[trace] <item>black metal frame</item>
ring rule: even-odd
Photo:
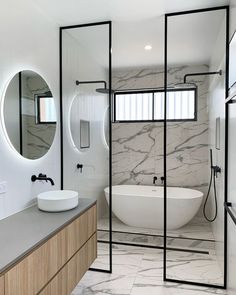
[[[230,216],[235,225],[236,225],[236,218],[234,214],[230,208],[232,207],[232,203],[230,202],[226,202],[225,201],[224,206],[226,210]]]
[[[59,70],[60,92],[60,144],[61,174],[61,190],[64,186],[64,175],[63,170],[64,172],[63,154],[64,150],[63,145],[63,79],[62,56],[63,52],[62,39],[62,34],[64,30],[74,29],[78,28],[89,27],[104,25],[108,25],[109,35],[108,37],[109,41],[109,81],[108,85],[109,89],[109,145],[109,270],[93,268],[90,268],[90,270],[95,271],[107,273],[112,273],[112,114],[111,110],[112,102],[112,21],[104,21],[102,22],[98,22],[60,27],[59,32]],[[83,82],[89,82],[88,80]],[[103,83],[106,81],[102,81]]]
[[[55,121],[41,121],[40,118],[41,120],[40,109],[40,100],[41,98],[50,97],[52,98],[53,97],[52,94],[48,95],[44,94],[36,94],[34,95],[35,105],[35,113],[37,114],[36,117],[36,124],[39,125],[39,124],[42,125],[46,124],[46,125],[54,124],[58,123]]]
[[[23,137],[22,126],[23,128],[22,123],[22,72],[19,72],[18,76],[19,76],[18,78],[19,82],[18,80],[19,86],[19,127],[20,143],[20,154],[23,155]]]
[[[164,89],[165,93],[164,98],[165,102],[164,113],[164,247],[163,268],[164,266],[163,275],[163,279],[168,282],[179,283],[199,286],[204,287],[210,287],[215,288],[226,289],[227,285],[227,210],[224,211],[224,280],[223,285],[217,285],[201,283],[183,280],[171,279],[167,277],[167,126],[166,111],[167,91],[168,57],[168,17],[178,16],[183,15],[195,13],[201,13],[220,10],[225,10],[226,16],[226,26],[225,30],[226,38],[225,52],[226,50],[225,61],[225,66],[226,70],[225,79],[225,100],[228,96],[228,87],[229,79],[228,81],[229,65],[229,6],[219,6],[215,7],[177,12],[165,14],[165,25],[164,58]],[[225,202],[227,202],[227,182],[228,152],[228,108],[226,103],[225,114],[225,121],[226,119],[225,128],[225,185],[224,192]]]
[[[154,107],[155,109],[154,103],[155,105],[154,98],[154,94],[160,92],[164,93],[164,89],[162,88],[163,89],[158,89],[138,90],[134,89],[136,90],[120,91],[115,91],[114,95],[113,110],[113,123],[143,123],[160,122],[164,123],[164,119],[162,120],[155,120],[154,117]],[[134,94],[138,94],[141,93],[151,93],[153,94],[152,99],[152,120],[116,120],[116,95]],[[197,93],[197,88],[195,87],[191,87],[187,88],[168,88],[167,92],[188,91],[194,91],[194,118],[192,119],[167,119],[168,122],[190,122],[197,121],[197,108],[198,104]]]

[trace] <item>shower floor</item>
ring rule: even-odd
[[[72,295],[129,295],[196,295],[219,294],[225,295],[228,293],[225,290],[187,285],[178,283],[163,282],[163,251],[158,249],[142,248],[130,246],[118,245],[113,245],[113,274],[88,271],[73,292]],[[173,276],[177,279],[181,279],[181,275],[185,276],[186,280],[196,280],[205,283],[221,283],[221,274],[215,260],[208,255],[202,255],[194,253],[178,252],[173,251],[168,258],[167,275],[169,279]],[[108,245],[99,243],[98,246],[98,257],[92,267],[107,269],[108,265]]]
[[[130,227],[124,224],[114,216],[113,219],[113,239],[116,243],[112,245],[113,273],[111,274],[88,271],[71,295],[138,295],[196,295],[219,294],[225,295],[228,293],[224,290],[173,283],[163,281],[163,251],[161,248],[163,245],[163,231],[158,230]],[[215,241],[209,224],[204,219],[196,217],[191,223],[180,229],[168,232],[168,237],[167,241],[169,250],[167,252],[167,277],[173,279],[194,281],[204,283],[221,285],[223,281],[223,275],[216,259],[215,250]],[[108,218],[101,218],[98,223],[98,242],[98,257],[91,267],[102,269],[108,269],[109,263],[109,253],[108,234],[109,222]],[[144,245],[159,247],[159,249],[143,247]],[[135,246],[131,246],[132,242]],[[130,245],[123,245],[127,243]]]
[[[168,235],[167,244],[173,244],[180,247],[191,247],[194,242],[194,247],[207,248],[213,249],[215,240],[212,232],[210,224],[200,217],[195,217],[190,223],[183,227],[179,229],[175,230],[168,230],[167,237]],[[133,227],[128,226],[115,217],[113,217],[112,220],[113,237],[113,241],[122,242],[126,242],[138,244],[142,244],[152,246],[163,246],[163,237],[164,233],[163,230],[149,229]],[[109,218],[101,218],[98,222],[98,239],[104,240],[108,240]]]

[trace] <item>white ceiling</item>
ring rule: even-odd
[[[120,0],[33,0],[37,6],[60,26],[93,22],[108,20],[112,20],[113,24],[113,53],[113,67],[118,68],[163,65],[164,31],[164,13],[224,5],[228,4],[229,0]],[[207,63],[211,55],[223,17],[214,12],[210,14],[200,16],[200,14],[183,16],[173,19],[175,23],[170,24],[169,33],[169,40],[171,43],[171,47],[176,49],[169,52],[169,62],[177,64],[186,63]],[[101,57],[103,48],[107,43],[107,38],[104,33],[104,40],[101,36],[96,40],[90,38],[87,45],[92,55]],[[145,51],[144,46],[148,43],[152,44],[153,48],[151,51]]]

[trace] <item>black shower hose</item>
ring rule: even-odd
[[[203,211],[204,217],[205,217],[207,221],[212,222],[217,218],[218,210],[217,201],[216,188],[216,184],[215,177],[216,179],[216,174],[214,170],[212,158],[212,150],[210,150],[210,157],[211,173],[209,186],[207,196],[204,203]],[[212,182],[212,178],[213,180],[214,195],[215,205],[215,213],[213,218],[212,219],[207,217],[206,211],[206,207],[210,194]]]

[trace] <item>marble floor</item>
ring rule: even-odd
[[[136,295],[188,295],[227,294],[226,290],[199,287],[183,284],[171,283],[163,282],[163,251],[161,248],[163,245],[163,232],[159,230],[136,228],[129,227],[114,217],[113,220],[113,241],[120,243],[118,244],[113,244],[113,273],[111,274],[88,271],[71,295],[121,295],[125,294]],[[167,271],[167,277],[171,279],[194,281],[204,283],[221,285],[223,282],[223,277],[216,258],[215,251],[215,241],[209,223],[207,223],[201,218],[195,218],[191,223],[180,229],[168,232]],[[109,261],[109,247],[106,241],[108,241],[108,218],[103,218],[98,223],[98,240],[104,243],[98,242],[98,257],[92,267],[104,269],[108,269]],[[160,249],[149,248],[138,246],[141,245],[158,246]],[[122,245],[125,243],[136,244],[136,246]]]
[[[179,229],[173,230],[168,230],[168,236],[177,237],[192,238],[196,239],[197,238],[207,240],[214,240],[214,237],[209,223],[205,221],[202,217],[195,217],[192,221],[185,226]],[[114,217],[112,219],[112,225],[113,231],[117,231],[148,234],[158,235],[162,236],[163,234],[163,230],[154,229],[150,229],[134,227],[129,226],[121,222],[118,218]],[[105,218],[101,218],[98,222],[98,230],[108,230],[109,228],[109,222],[108,217],[103,217]]]
[[[198,287],[189,285],[163,282],[163,255],[162,250],[135,247],[120,245],[113,245],[113,273],[111,274],[88,271],[74,290],[72,295],[121,295],[125,294],[136,295],[196,295],[219,294],[226,295],[227,291],[219,289]],[[213,271],[215,267],[214,262],[213,265],[205,254],[204,258],[195,255],[191,253],[181,252],[181,256],[176,259],[176,252],[172,252],[169,258],[169,263],[167,271],[169,277],[174,274],[178,279],[181,269],[186,279],[193,279],[199,275],[207,282],[217,279],[217,273]],[[107,245],[99,244],[99,256],[92,267],[98,267],[107,268],[108,264],[107,255]],[[205,263],[199,267],[198,261]],[[191,255],[191,261],[189,258]]]

